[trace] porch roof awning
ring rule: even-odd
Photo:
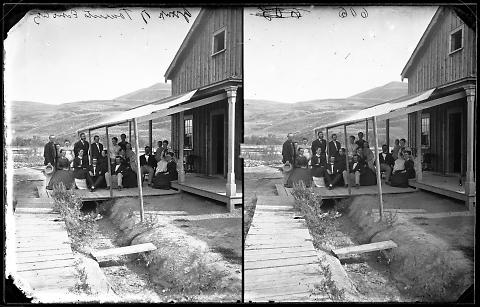
[[[196,89],[185,94],[167,97],[158,101],[137,107],[121,112],[119,112],[111,116],[107,117],[95,124],[77,130],[77,133],[109,126],[113,126],[127,122],[135,118],[139,122],[143,122],[150,119],[152,115],[160,111],[168,109],[177,106],[190,100],[197,91]]]
[[[389,118],[389,114],[393,115],[390,117],[394,117],[396,113],[392,113],[395,111],[408,108],[421,102],[431,97],[432,94],[435,90],[435,88],[419,93],[413,95],[405,96],[383,103],[364,109],[360,110],[354,114],[343,119],[331,123],[327,123],[315,128],[314,130],[325,128],[330,128],[339,126],[344,125],[348,125],[353,124],[364,121],[366,119],[380,116],[384,119]]]

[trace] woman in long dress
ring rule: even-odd
[[[164,172],[160,172],[156,174],[152,181],[152,186],[153,188],[164,189],[170,189],[171,185],[171,181],[176,180],[178,179],[177,164],[174,158],[174,154],[172,152],[168,152],[165,156],[165,160],[167,161],[167,170]]]
[[[57,184],[63,183],[66,189],[70,189],[74,183],[74,178],[73,173],[70,169],[70,163],[66,156],[66,151],[60,148],[60,156],[57,161],[57,169],[54,173],[47,187],[48,190],[52,190]]]
[[[125,148],[126,146],[126,150],[124,155],[125,157],[124,162],[125,168],[122,172],[123,177],[122,182],[123,187],[126,188],[137,187],[138,185],[136,170],[137,169],[136,162],[136,157],[134,152],[132,151],[130,143],[126,143]],[[121,154],[123,151],[123,147],[120,151]]]
[[[74,172],[73,173],[75,181],[76,188],[79,189],[87,189],[86,178],[87,169],[88,165],[88,161],[87,159],[83,159],[83,149],[80,149],[78,153],[77,157],[74,158],[73,163]]]
[[[400,150],[398,154],[398,158],[395,162],[392,174],[390,181],[390,185],[394,187],[398,187],[407,188],[408,186],[408,179],[415,178],[414,162],[411,159],[411,151],[408,149],[404,150]]]
[[[302,156],[297,159],[297,163],[298,167],[294,168],[287,181],[287,187],[293,187],[294,184],[298,184],[302,180],[306,187],[310,187],[312,184],[313,179],[311,173],[309,168],[308,170],[308,160],[303,156]]]
[[[60,149],[63,149],[65,152],[65,156],[68,160],[70,164],[68,165],[72,166],[73,164],[74,156],[73,151],[73,147],[68,139],[67,138],[64,142],[64,146]]]

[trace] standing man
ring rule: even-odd
[[[44,147],[44,164],[45,166],[49,164],[53,166],[57,165],[56,164],[57,156],[57,152],[55,144],[55,136],[50,134],[49,138],[49,142],[46,143]]]
[[[364,135],[363,132],[358,132],[358,139],[355,143],[357,144],[358,148],[362,148],[363,150],[364,146],[364,142],[367,142],[363,139]]]
[[[128,143],[126,140],[126,135],[124,134],[122,134],[120,135],[121,141],[117,144],[121,147],[125,149],[126,148],[126,144]]]
[[[83,151],[83,158],[81,158],[85,161],[89,161],[89,157],[88,159],[89,153],[89,144],[86,140],[86,136],[85,133],[82,132],[80,135],[80,140],[75,143],[74,146],[74,153],[75,157],[78,156],[78,152],[79,152],[81,148]]]
[[[151,186],[154,173],[157,162],[154,156],[152,155],[151,154],[151,150],[150,146],[145,146],[145,152],[144,154],[140,156],[141,174],[142,175],[148,173],[148,186]]]
[[[390,178],[395,161],[391,153],[388,152],[388,147],[385,143],[383,146],[382,144],[382,152],[379,154],[380,170],[385,172],[385,180],[388,185],[390,182]]]
[[[323,133],[324,132],[320,131],[318,133],[318,139],[314,140],[311,147],[312,149],[312,153],[316,153],[317,152],[317,148],[320,148],[321,149],[320,154],[320,163],[324,165],[327,163],[326,154],[327,142],[324,138]]]
[[[332,134],[332,140],[329,142],[328,147],[328,153],[329,157],[330,157],[334,156],[336,160],[338,160],[339,152],[341,146],[340,142],[337,141],[337,136],[334,132],[334,134]]]
[[[288,133],[287,136],[287,140],[283,143],[282,148],[282,162],[286,165],[290,165],[292,169],[293,168],[295,164],[296,156],[295,147],[293,141],[293,133]],[[286,186],[287,182],[290,172],[283,172],[284,180],[284,186]]]
[[[103,150],[103,144],[99,143],[99,137],[100,136],[96,135],[94,137],[94,142],[91,146],[91,152],[92,158],[99,159],[100,156],[101,158],[101,153]]]

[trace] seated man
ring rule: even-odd
[[[145,154],[141,155],[140,157],[141,175],[149,173],[148,174],[148,186],[151,186],[154,174],[154,169],[156,168],[157,162],[155,158],[151,153],[151,149],[149,146],[145,146]]]
[[[167,170],[164,172],[160,172],[156,174],[154,178],[152,183],[152,187],[162,189],[170,189],[171,185],[171,181],[176,180],[178,179],[177,164],[173,157],[175,155],[171,152],[167,152],[169,153],[165,154],[165,158],[167,162]]]
[[[379,154],[379,156],[380,170],[385,172],[385,182],[388,184],[390,182],[390,178],[395,161],[392,155],[387,151],[389,150],[387,145],[385,144],[383,145],[382,146],[382,153]]]
[[[92,160],[92,164],[88,168],[86,177],[89,188],[90,186],[90,191],[92,192],[104,182],[104,173],[102,167],[99,165],[97,165],[97,160],[98,159],[94,158]]]
[[[335,156],[331,156],[329,162],[326,167],[325,179],[325,183],[328,187],[329,190],[332,190],[339,182],[342,178],[342,174],[343,170],[339,169],[339,165],[340,167],[342,166],[336,163],[335,162]]]
[[[111,183],[113,188],[114,187],[116,186],[120,191],[123,187],[122,183],[123,179],[123,174],[121,173],[125,170],[125,166],[120,155],[115,158],[115,164],[111,170],[111,175],[106,176],[107,185],[110,186]]]
[[[360,176],[363,170],[362,171],[363,165],[359,161],[359,156],[356,154],[353,155],[353,160],[349,165],[349,172],[348,176],[350,176],[350,182],[354,182],[355,183],[355,187],[358,189],[360,185]],[[344,180],[347,187],[347,183],[348,183],[346,176],[344,176]]]

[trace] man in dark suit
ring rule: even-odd
[[[148,178],[148,185],[151,186],[154,173],[157,163],[155,156],[151,154],[151,150],[150,146],[145,146],[145,154],[141,155],[140,158],[141,173],[142,175],[148,173],[149,177]]]
[[[97,164],[97,160],[98,159],[94,158],[92,159],[92,163],[87,169],[87,173],[86,177],[89,188],[90,186],[90,191],[94,193],[95,189],[104,183],[104,167],[101,166]]]
[[[367,142],[363,139],[364,135],[363,132],[358,132],[358,139],[355,143],[357,144],[357,148],[363,148],[364,146],[364,142]]]
[[[343,170],[339,168],[339,164],[335,163],[335,157],[331,155],[329,163],[327,164],[325,176],[325,183],[328,187],[329,190],[332,190],[342,178],[342,174]]]
[[[121,147],[125,149],[126,145],[128,142],[126,140],[126,134],[122,134],[120,135],[121,141],[117,144]]]
[[[359,160],[359,156],[355,153],[352,158],[352,160],[349,164],[349,171],[350,181],[354,181],[355,185],[357,189],[360,187],[360,176],[363,171],[363,165]],[[345,181],[345,185],[347,188],[348,184],[348,182],[346,179]]]
[[[392,171],[393,167],[395,163],[394,159],[391,153],[388,152],[389,150],[388,146],[386,144],[382,145],[382,152],[379,154],[380,170],[385,172],[385,179],[386,183],[390,183],[390,178]]]
[[[328,144],[328,156],[330,157],[334,156],[338,161],[339,151],[341,147],[340,141],[339,143],[337,140],[337,136],[334,132],[334,134],[332,134],[332,139]]]
[[[295,165],[296,159],[296,150],[295,146],[293,142],[293,134],[288,132],[287,136],[287,140],[283,143],[282,148],[282,163],[289,165],[290,165],[292,169]],[[283,172],[284,180],[284,186],[288,185],[287,184],[288,177],[290,176],[290,172]]]
[[[94,137],[94,142],[95,143],[91,144],[91,157],[97,159],[99,159],[103,150],[103,144],[99,143],[99,137],[100,136],[96,135]]]
[[[84,161],[89,161],[89,157],[88,159],[89,153],[89,144],[86,140],[86,136],[85,133],[82,132],[80,135],[80,140],[75,143],[74,146],[74,153],[75,157],[77,156],[80,149],[83,149],[83,157]]]
[[[312,142],[311,148],[312,150],[312,154],[317,152],[317,149],[320,148],[321,150],[320,155],[320,159],[322,164],[326,164],[327,163],[326,154],[327,142],[323,137],[323,132],[321,131],[319,131],[317,135],[318,135],[318,138]]]
[[[57,152],[55,144],[55,136],[50,134],[49,138],[49,142],[45,144],[44,149],[44,165],[48,165],[49,164],[55,167],[57,158]]]

